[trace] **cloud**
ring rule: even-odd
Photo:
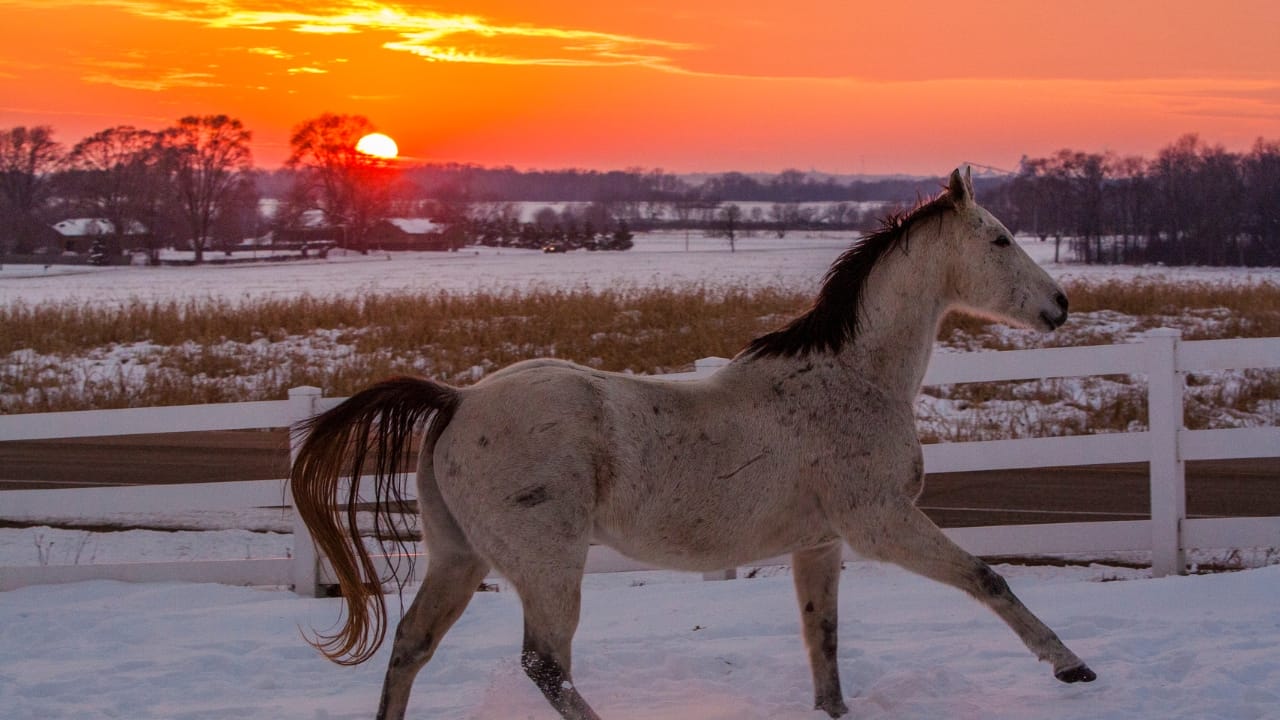
[[[1247,119],[1272,119],[1280,117],[1280,85],[1272,80],[1207,79],[1197,78],[1153,81],[1140,84],[1135,94],[1148,96],[1162,103],[1169,112],[1192,116]]]
[[[152,77],[123,76],[106,71],[89,73],[81,77],[85,82],[111,85],[128,89],[161,92],[180,87],[193,87],[198,88],[221,87],[222,83],[216,82],[212,73],[196,72],[184,72],[180,70],[171,70]]]
[[[275,47],[254,47],[246,48],[246,51],[252,54],[262,55],[278,59],[290,59],[294,56],[292,54]]]
[[[214,29],[242,29],[326,35],[380,34],[390,36],[380,44],[386,50],[412,54],[430,61],[475,64],[575,66],[581,67],[634,65],[681,73],[673,57],[680,51],[694,49],[691,45],[658,39],[564,27],[496,23],[480,16],[403,8],[370,0],[341,0],[330,5],[301,9],[280,9],[280,5],[246,0],[217,0],[213,2],[138,0],[105,0],[94,5],[109,5],[138,16],[169,21],[195,23]],[[45,0],[40,6],[83,6],[88,0]]]
[[[77,66],[88,69],[80,76],[84,82],[152,92],[160,92],[178,88],[203,88],[222,87],[223,83],[217,81],[214,73],[206,71],[192,71],[179,67],[164,68],[167,62],[136,51],[125,54],[129,59],[115,59],[85,58],[78,61]]]

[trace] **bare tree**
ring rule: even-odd
[[[0,131],[0,250],[7,249],[17,252],[31,252],[40,237],[44,224],[40,214],[48,200],[53,175],[65,158],[62,146],[53,139],[53,129],[47,126],[26,127],[18,126]]]
[[[118,126],[101,131],[82,140],[74,146],[69,157],[74,191],[87,206],[111,223],[112,235],[109,250],[113,255],[119,252],[124,235],[140,224],[149,238],[154,238],[157,228],[146,225],[155,207],[154,200],[166,185],[166,172],[161,159],[161,134],[128,126]],[[147,245],[151,261],[155,261],[156,249],[152,240]]]
[[[736,239],[742,233],[743,215],[741,207],[734,202],[720,207],[715,213],[714,219],[708,233],[712,237],[723,237],[728,241],[731,252],[736,252]]]
[[[215,218],[211,232],[212,246],[230,256],[235,247],[250,237],[256,237],[261,229],[262,217],[259,211],[259,193],[253,177],[248,173],[243,173],[233,186]]]
[[[317,207],[322,210],[329,225],[342,228],[341,244],[367,253],[366,239],[371,227],[388,216],[391,202],[390,188],[395,173],[388,160],[356,151],[356,146],[360,138],[374,131],[372,123],[363,116],[325,113],[295,127],[291,141],[292,152],[287,166],[301,170],[298,180],[314,198]]]
[[[1143,223],[1147,216],[1150,197],[1147,161],[1139,156],[1113,157],[1108,168],[1108,174],[1111,178],[1111,189],[1109,203],[1111,219],[1114,228],[1120,235],[1120,243],[1113,246],[1112,263],[1133,262],[1137,243],[1143,229]]]
[[[449,183],[437,189],[430,213],[431,219],[443,227],[442,235],[449,250],[456,250],[472,241],[474,226],[472,193],[467,185]]]
[[[842,229],[857,222],[857,210],[851,203],[842,201],[829,204],[823,212],[821,220],[832,229]]]
[[[1172,264],[1247,265],[1280,262],[1280,248],[1275,247],[1276,228],[1280,227],[1274,199],[1280,184],[1280,143],[1259,140],[1250,154],[1238,154],[1188,133],[1161,150],[1153,160],[1064,149],[1047,158],[1025,159],[1005,194],[1016,211],[1007,214],[1013,224],[1033,231],[1040,236],[1069,237],[1077,259],[1087,262],[1159,262]]]
[[[164,130],[164,146],[171,157],[177,205],[186,223],[197,264],[202,262],[204,252],[212,237],[213,226],[219,214],[239,190],[239,184],[251,168],[250,142],[252,135],[239,120],[223,115],[183,117],[177,126]]]
[[[792,207],[792,203],[777,202],[771,205],[768,212],[773,231],[779,239],[784,238],[790,226],[793,216]]]
[[[1258,138],[1251,152],[1244,159],[1243,177],[1245,186],[1247,229],[1251,242],[1249,260],[1256,264],[1280,265],[1280,211],[1276,204],[1276,198],[1280,197],[1280,142]]]

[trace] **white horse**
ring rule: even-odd
[[[1067,318],[1067,300],[1059,286],[1013,242],[1009,230],[975,202],[968,173],[954,172],[944,193],[851,246],[832,266],[811,309],[780,330],[756,339],[726,367],[703,381],[675,382],[610,373],[549,359],[520,362],[464,389],[421,378],[398,378],[374,385],[304,425],[309,434],[291,473],[297,509],[334,569],[350,611],[341,629],[314,642],[328,658],[348,665],[366,661],[383,641],[387,622],[379,578],[355,527],[355,491],[339,492],[341,476],[358,476],[371,451],[381,515],[397,501],[404,451],[416,426],[430,418],[417,469],[418,498],[429,565],[425,582],[398,625],[377,717],[403,718],[412,682],[492,566],[509,579],[521,598],[524,616],[523,667],[554,708],[567,720],[598,718],[571,681],[571,642],[579,619],[580,586],[590,543],[603,543],[637,560],[679,570],[713,571],[791,552],[801,620],[815,687],[815,706],[835,718],[847,713],[836,661],[837,595],[841,545],[966,591],[993,610],[1063,682],[1093,681],[1095,674],[1016,598],[1000,575],[953,543],[914,504],[922,489],[923,467],[913,411],[941,318],[952,308],[961,307],[1048,332]]]

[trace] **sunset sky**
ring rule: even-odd
[[[1022,155],[1045,155],[1061,147],[1149,155],[1187,131],[1241,151],[1260,136],[1280,140],[1280,2],[1106,0],[985,2],[813,0],[629,0],[486,0],[390,3],[363,1],[0,0],[0,126],[50,124],[66,145],[118,123],[158,129],[187,114],[225,113],[240,118],[253,133],[256,164],[273,168],[286,158],[291,127],[324,111],[366,115],[412,161],[453,161],[524,168],[663,168],[669,171],[776,171],[791,167],[839,172],[939,174],[965,160],[1011,169]]]

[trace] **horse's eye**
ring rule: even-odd
[[[1002,234],[997,237],[993,242],[993,244],[999,247],[1003,247],[1011,245],[1011,239],[1007,236]]]

